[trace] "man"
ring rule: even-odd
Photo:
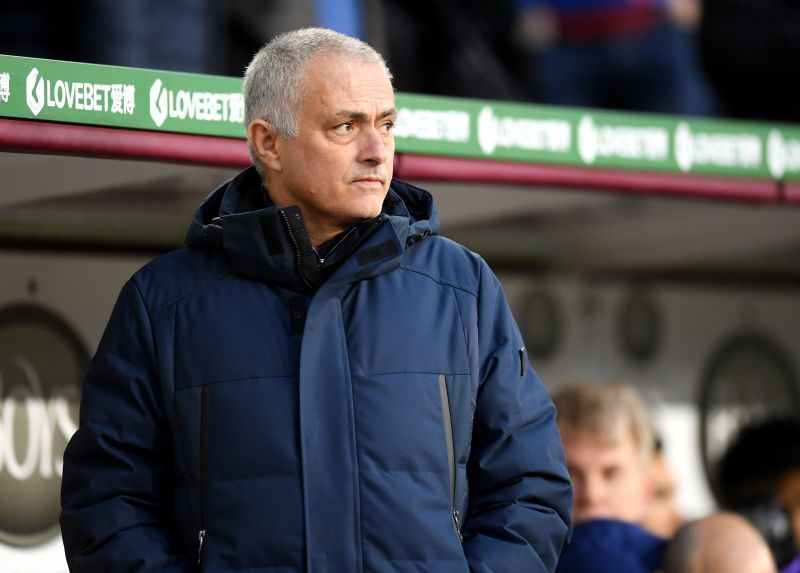
[[[642,523],[652,495],[649,468],[654,447],[654,435],[644,401],[633,387],[622,384],[594,384],[581,383],[566,386],[552,396],[558,412],[558,424],[562,438],[570,476],[574,485],[573,518],[575,523],[598,519],[612,519],[635,523]]]
[[[249,148],[255,165],[213,193],[197,213],[188,236],[189,248],[156,259],[136,274],[123,289],[84,385],[80,427],[65,453],[61,526],[72,571],[108,571],[389,572],[552,572],[570,530],[571,489],[550,399],[532,370],[498,282],[481,258],[437,235],[438,216],[429,193],[392,179],[393,123],[397,115],[390,75],[379,55],[361,42],[324,29],[305,29],[277,37],[255,56],[244,77]]]
[[[735,514],[726,512],[719,512],[699,520],[691,522],[681,527],[668,545],[665,553],[663,573],[776,573],[776,567],[767,544],[756,529],[745,519]]]

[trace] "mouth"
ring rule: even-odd
[[[353,183],[362,186],[370,188],[377,188],[382,187],[384,183],[383,179],[375,177],[366,177],[362,178],[354,179]]]

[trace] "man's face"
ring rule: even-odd
[[[562,437],[569,473],[574,486],[573,519],[575,523],[601,518],[617,519],[630,522],[640,522],[647,506],[650,488],[647,473],[637,450],[632,436],[628,435],[616,443],[604,440],[593,434],[582,432],[563,431]]]
[[[308,226],[343,228],[379,214],[392,176],[394,147],[392,128],[396,117],[394,90],[380,64],[360,62],[332,55],[314,57],[308,64],[301,85],[302,89],[298,136],[290,139],[279,137],[276,145],[280,160],[280,171],[275,174],[289,199],[300,206]]]

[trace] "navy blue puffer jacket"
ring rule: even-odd
[[[570,530],[571,491],[551,401],[527,361],[522,342],[496,278],[478,256],[437,234],[438,217],[428,192],[394,181],[382,214],[351,248],[352,252],[319,287],[311,290],[303,273],[302,227],[289,220],[299,212],[269,205],[252,167],[211,195],[195,217],[186,248],[158,258],[136,273],[123,289],[85,381],[79,429],[65,452],[61,524],[68,561],[73,572],[168,571],[308,573],[534,573],[552,571]]]

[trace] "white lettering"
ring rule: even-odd
[[[133,114],[135,106],[135,86],[130,84],[123,85],[123,114]]]
[[[10,93],[10,85],[11,77],[8,72],[0,73],[0,100],[7,103],[9,101]]]
[[[758,167],[762,160],[762,145],[759,137],[747,135],[733,135],[702,133],[695,134],[694,149],[694,160],[696,164],[704,165],[708,164],[712,165],[730,167]]]
[[[395,129],[395,136],[401,138],[411,137],[422,140],[460,142],[468,142],[470,135],[470,117],[468,113],[456,111],[416,110],[401,108],[398,113]]]
[[[93,107],[92,102],[94,91],[92,85],[87,83],[79,84],[72,84],[75,92],[75,109],[81,110],[86,109],[91,110]],[[89,100],[88,107],[85,106],[86,100]]]
[[[107,111],[107,108],[102,105],[100,101],[102,92],[97,84],[84,84],[88,87],[85,91],[89,92],[91,89],[91,97],[87,97],[87,101],[85,104],[86,109],[94,111]]]
[[[571,144],[571,131],[569,123],[562,120],[542,120],[520,119],[508,117],[503,117],[499,120],[497,147],[516,148],[531,150],[544,150],[552,152],[564,152],[569,151]]]
[[[800,140],[791,139],[785,142],[785,148],[786,172],[796,172],[800,171]]]
[[[179,120],[190,119],[190,120],[240,123],[244,117],[244,106],[243,95],[239,93],[192,92],[184,90],[168,90],[159,78],[150,87],[150,114],[156,125],[160,127],[168,117]],[[129,102],[132,110],[133,102],[133,85],[130,90],[123,90],[123,97],[127,111]]]
[[[70,403],[77,403],[79,399],[79,390],[72,386],[65,387],[45,401],[42,394],[40,381],[33,365],[25,359],[20,357],[13,362],[26,380],[28,384],[13,387],[0,403],[0,474],[5,467],[11,477],[20,481],[28,480],[37,469],[40,476],[44,478],[51,478],[55,472],[60,477],[63,471],[63,452],[53,453],[53,443],[56,431],[60,431],[64,439],[68,440],[77,429],[77,424],[69,414]],[[27,423],[27,431],[24,435],[27,440],[24,456],[21,461],[17,454],[17,442],[14,429],[18,426],[15,418],[24,412]],[[0,373],[0,396],[4,396],[2,372]]]
[[[242,118],[237,111],[240,108],[233,103],[239,94],[220,94],[205,92],[190,92],[183,90],[173,91],[168,92],[168,109],[169,117],[176,119],[192,119],[200,121],[232,121],[239,122]]]
[[[2,419],[4,424],[3,433],[5,437],[5,443],[3,449],[6,453],[5,463],[8,471],[12,478],[23,481],[32,476],[36,466],[38,442],[36,430],[42,418],[40,410],[42,402],[34,400],[31,391],[23,386],[17,386],[9,392],[8,398],[4,401],[2,409]],[[24,403],[27,416],[27,434],[28,442],[23,463],[19,461],[16,454],[15,429],[16,403]]]
[[[581,119],[578,125],[578,149],[582,160],[587,164],[592,164],[598,157],[607,158],[618,158],[633,161],[665,161],[669,155],[669,132],[663,128],[646,126],[642,127],[603,125],[597,125],[593,117],[585,114]]]
[[[113,87],[109,84],[97,84],[85,82],[66,82],[62,80],[56,80],[54,84],[49,80],[45,80],[46,107],[66,108],[71,110],[84,111],[106,112],[110,111],[109,100],[109,94],[113,94]],[[111,111],[117,113],[133,114],[134,104],[134,86],[128,85],[115,84],[119,89],[118,99],[114,101],[112,96],[112,105],[117,101],[121,103]]]
[[[598,156],[605,157],[617,157],[625,159],[636,159],[659,160],[666,158],[668,151],[668,135],[666,131],[658,128],[641,128],[602,126],[597,131]]]

